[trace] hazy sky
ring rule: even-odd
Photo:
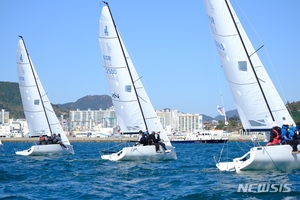
[[[143,77],[142,81],[155,109],[171,108],[187,113],[196,113],[209,115],[213,117],[218,115],[216,105],[224,105],[226,110],[235,109],[234,102],[223,74],[207,20],[203,0],[174,1],[168,0],[159,1],[135,0],[131,1],[111,0],[109,3],[115,22],[139,75]],[[100,48],[98,40],[99,28],[99,20],[101,9],[101,1],[91,0],[86,1],[72,0],[28,0],[24,1],[12,0],[0,0],[0,81],[17,82],[16,54],[18,39],[18,35],[22,35],[34,65],[51,102],[55,104],[73,102],[86,95],[93,95],[110,94],[103,71]],[[231,0],[232,4],[255,48],[265,45],[259,52],[260,57],[270,75],[284,102],[300,101],[300,93],[298,89],[300,85],[299,64],[300,50],[300,0],[277,1],[271,0]]]

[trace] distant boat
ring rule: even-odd
[[[110,90],[112,99],[117,115],[119,125],[123,134],[137,134],[139,130],[151,132],[159,130],[161,132],[160,136],[166,145],[170,153],[165,153],[165,150],[160,153],[156,153],[155,146],[152,145],[148,146],[139,145],[137,146],[125,147],[118,152],[110,154],[105,154],[105,150],[101,152],[101,158],[113,161],[122,160],[146,160],[150,159],[159,160],[168,160],[177,159],[175,149],[172,145],[165,131],[162,126],[158,117],[144,88],[140,78],[137,73],[126,49],[117,30],[108,5],[105,1],[100,18],[100,34],[99,39],[101,50],[104,69]]]
[[[213,38],[221,61],[224,72],[232,93],[240,117],[244,128],[248,132],[254,131],[259,132],[265,131],[270,132],[273,122],[281,126],[285,120],[295,125],[293,120],[272,82],[259,58],[257,52],[253,47],[238,18],[229,1],[230,0],[204,0],[208,19]],[[261,146],[260,144],[250,149],[250,151],[240,157],[236,158],[231,162],[218,162],[216,165],[220,170],[229,171],[260,170],[277,169],[283,170],[296,169],[300,169],[300,154],[292,154],[292,147],[287,145]]]
[[[171,140],[172,143],[225,143],[229,140],[228,139],[227,137],[224,137],[223,132],[222,130],[197,130],[190,134],[188,134],[185,136],[184,137],[180,136],[176,138],[176,137]]]
[[[92,138],[107,138],[113,136],[111,135],[113,134],[99,131],[90,131],[92,132],[88,132],[90,133],[89,137]]]
[[[56,134],[56,135],[60,134],[62,142],[68,148],[65,148],[59,144],[34,145],[30,148],[26,150],[20,151],[16,151],[16,154],[25,156],[42,155],[65,154],[74,154],[73,147],[70,143],[57,118],[49,100],[46,94],[38,76],[32,63],[27,50],[22,36],[18,36],[20,37],[18,44],[17,57],[17,65],[20,91],[25,115],[29,130],[30,136],[39,136],[46,135],[50,137]]]

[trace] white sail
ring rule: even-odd
[[[204,0],[208,19],[213,38],[221,61],[222,66],[237,108],[240,117],[244,128],[248,130],[266,130],[271,129],[271,125],[274,120],[279,125],[283,124],[284,119],[294,124],[295,124],[273,84],[244,30],[229,1],[223,0]],[[257,76],[256,79],[255,72]],[[268,105],[270,109],[266,106]],[[273,116],[272,119],[271,112]]]
[[[51,104],[43,87],[32,63],[26,51],[25,45],[23,39],[20,38],[18,43],[17,56],[17,67],[18,71],[19,87],[25,115],[29,130],[30,136],[35,136],[56,134],[60,134],[63,144],[70,145],[69,141],[64,132],[56,116]]]
[[[146,131],[147,128],[149,132],[161,130],[161,138],[165,141],[169,141],[165,131],[163,128],[140,79],[136,71],[120,35],[114,25],[112,17],[108,6],[103,6],[100,21],[100,32],[99,39],[104,69],[110,90],[111,95],[118,119],[118,122],[121,128],[121,132],[126,133],[138,132],[140,130]]]

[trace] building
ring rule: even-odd
[[[9,122],[9,112],[8,112],[3,109],[1,111],[0,124],[8,124]]]
[[[190,133],[196,130],[202,129],[202,115],[196,114],[192,114],[186,113],[188,114],[181,113],[179,116],[179,131],[182,132]]]
[[[166,109],[162,110],[156,110],[156,112],[164,129],[167,131],[167,134],[173,133],[178,131],[179,129],[179,114],[178,110],[175,110]]]
[[[165,128],[168,134],[176,132],[193,132],[194,130],[198,130],[202,128],[203,121],[202,119],[202,115],[196,114],[189,114],[181,113],[177,110],[163,109],[165,110],[157,110],[156,112],[159,117],[162,124],[163,128]]]
[[[114,108],[110,107],[109,109],[103,110],[102,109],[98,110],[90,110],[92,109],[85,110],[81,110],[77,109],[76,111],[70,111],[69,128],[70,132],[77,131],[89,131],[94,129],[92,128],[100,125],[103,128],[112,128],[117,127],[117,120]]]
[[[1,110],[0,123],[0,137],[5,137],[9,136],[10,132],[9,117],[9,112],[8,112],[3,109]]]

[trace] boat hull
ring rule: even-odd
[[[113,153],[109,155],[101,155],[101,158],[105,160],[116,161],[126,161],[147,160],[176,160],[177,158],[175,150],[175,147],[171,146],[167,146],[167,149],[171,151],[169,153],[165,153],[161,146],[160,149],[161,153],[156,153],[155,146],[153,145],[147,146],[143,146],[139,145],[141,146],[125,147],[120,151],[116,153]]]
[[[275,169],[282,170],[287,170],[300,169],[300,154],[292,154],[292,147],[289,145],[275,145],[273,146],[265,146],[255,147],[251,148],[249,152],[247,152],[244,156],[237,158],[233,159],[233,162],[229,162],[227,165],[231,167],[226,168],[226,163],[224,162],[217,163],[217,167],[222,171],[232,171],[233,164],[236,172],[252,170],[271,170]],[[298,149],[300,149],[300,145],[298,145]]]
[[[48,145],[34,145],[30,148],[26,150],[20,151],[16,151],[17,156],[18,155],[27,156],[38,156],[55,155],[59,155],[74,154],[73,146],[71,145],[65,145],[68,147],[67,149],[58,144],[50,144]]]

